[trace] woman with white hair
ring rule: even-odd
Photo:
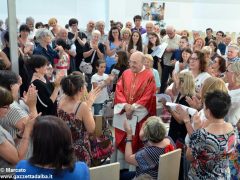
[[[52,41],[52,33],[47,29],[39,29],[39,30],[36,35],[36,39],[39,43],[36,47],[33,52],[33,54],[37,55],[41,55],[45,56],[52,65],[54,64],[54,58],[60,59],[58,58],[60,57],[64,54],[64,50],[62,46],[56,46],[56,47],[54,50],[50,45]]]
[[[229,64],[225,73],[225,76],[227,80],[228,84],[229,95],[230,95],[232,99],[232,103],[231,107],[227,116],[228,122],[233,123],[231,124],[236,125],[238,121],[239,119],[240,121],[240,107],[239,109],[240,103],[240,62],[234,62],[236,63],[231,63]]]
[[[240,121],[240,61],[239,61],[237,62],[236,62],[228,64],[227,69],[225,73],[226,78],[228,83],[228,88],[229,92],[228,92],[231,98],[231,105],[227,115],[225,118],[225,119],[233,125],[236,126]],[[239,160],[240,152],[240,146],[239,137],[238,140],[238,144],[235,152],[230,158],[230,162],[229,166],[231,171],[231,179],[240,179],[240,170],[239,172],[240,166],[240,158]]]
[[[88,78],[87,77],[88,87],[88,91],[90,90],[91,86],[91,81],[90,83],[91,77],[91,76],[97,72],[96,65],[98,60],[104,58],[104,45],[98,41],[100,41],[101,34],[100,31],[96,30],[95,29],[92,33],[92,37],[90,41],[86,42],[83,48],[83,56],[86,63],[91,63],[93,69],[91,74],[85,74]]]

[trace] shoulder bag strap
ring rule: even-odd
[[[91,65],[95,57],[96,51],[97,50],[94,50],[92,58],[91,59],[91,63],[90,61]]]

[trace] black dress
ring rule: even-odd
[[[56,100],[54,103],[50,98],[51,94],[52,95],[54,88],[53,84],[48,81],[48,79],[46,83],[40,80],[37,79],[32,82],[36,87],[36,88],[38,91],[37,103],[36,108],[37,106],[37,111],[42,113],[42,115],[56,115],[57,113],[57,105]]]
[[[183,124],[179,124],[174,118],[173,115],[171,118],[169,131],[168,135],[172,138],[175,143],[176,143],[177,140],[181,140],[179,141],[183,142],[185,141],[186,133],[187,135],[187,130],[184,123]],[[186,102],[186,98],[185,96],[181,98],[180,97],[181,95],[180,92],[177,98],[175,103],[176,103],[190,107],[188,106],[190,105]]]

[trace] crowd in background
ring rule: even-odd
[[[188,30],[178,31],[172,25],[162,28],[150,21],[143,28],[141,16],[135,15],[132,20],[125,23],[110,21],[111,29],[106,33],[105,22],[89,20],[85,30],[78,29],[79,23],[76,18],[71,18],[64,28],[60,26],[56,18],[49,19],[48,23],[42,22],[35,22],[33,17],[27,17],[25,23],[20,25],[17,38],[18,52],[18,59],[11,59],[8,26],[8,21],[5,22],[5,29],[1,28],[4,22],[0,21],[0,34],[1,38],[0,63],[0,167],[16,167],[31,169],[26,173],[34,173],[39,172],[37,168],[42,167],[41,172],[52,175],[53,169],[57,170],[57,175],[67,178],[89,178],[88,166],[91,166],[91,145],[89,140],[90,134],[94,132],[95,126],[93,115],[105,115],[104,107],[107,101],[114,101],[114,93],[119,92],[119,88],[129,69],[136,74],[146,70],[152,74],[154,81],[154,91],[151,95],[167,93],[175,103],[196,109],[199,113],[189,116],[188,111],[179,106],[174,110],[168,107],[164,99],[158,99],[171,116],[169,132],[164,129],[163,124],[158,117],[149,117],[139,128],[139,141],[147,138],[151,143],[145,146],[159,147],[160,151],[153,148],[137,149],[134,153],[126,140],[125,158],[128,163],[137,167],[135,178],[148,174],[155,180],[157,176],[158,159],[154,159],[156,166],[150,167],[152,163],[140,161],[149,151],[158,155],[168,152],[164,149],[179,147],[183,148],[181,161],[179,179],[213,179],[240,179],[240,141],[239,137],[240,127],[240,36],[235,40],[219,29],[215,35],[212,28],[206,28],[206,37],[201,37],[198,32],[194,31],[191,38]],[[10,70],[12,61],[18,61],[19,67],[19,75]],[[132,143],[131,128],[125,124],[125,137]],[[133,70],[138,64],[140,68],[138,72]],[[75,162],[74,157],[78,160],[86,163]],[[7,172],[0,172],[0,174],[12,174]],[[168,45],[162,50],[163,43]],[[157,51],[164,51],[161,56]]]

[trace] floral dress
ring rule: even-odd
[[[190,138],[190,147],[192,150],[192,154],[195,160],[191,162],[190,169],[188,174],[189,180],[204,180],[208,179],[215,180],[220,180],[218,179],[226,180],[230,179],[229,162],[229,156],[234,152],[237,138],[236,132],[232,131],[227,134],[221,135],[215,135],[208,132],[204,129],[199,129],[193,133]]]
[[[80,120],[75,117],[77,111],[80,105],[80,103],[75,113],[67,113],[61,109],[58,108],[57,113],[58,117],[65,121],[68,126],[70,129],[72,134],[73,144],[74,151],[76,159],[79,161],[84,161],[89,166],[91,166],[91,148],[89,139],[89,135],[84,125],[83,121]]]

